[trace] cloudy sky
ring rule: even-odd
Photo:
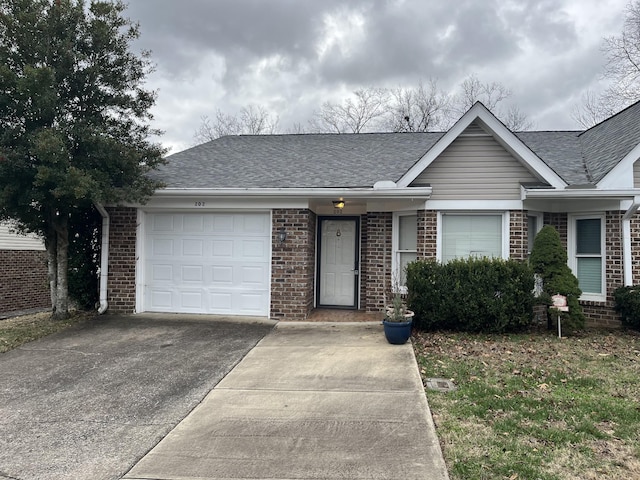
[[[148,86],[158,91],[154,125],[166,132],[160,141],[174,153],[195,144],[194,135],[203,115],[214,116],[217,109],[233,115],[246,105],[260,105],[279,117],[279,129],[285,132],[296,123],[304,125],[325,100],[339,102],[359,87],[415,87],[420,80],[437,79],[439,88],[451,90],[472,73],[484,82],[500,82],[514,92],[509,101],[521,108],[540,130],[578,128],[568,114],[586,90],[601,91],[604,86],[601,74],[604,61],[601,49],[603,37],[621,32],[626,0],[298,0],[128,0],[127,16],[141,24],[141,37],[135,47],[150,49],[157,69],[148,79]]]

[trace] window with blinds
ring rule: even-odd
[[[406,266],[417,258],[417,215],[413,214],[399,214],[397,217],[397,236],[395,256],[396,276],[400,287],[406,286]]]
[[[481,257],[502,257],[503,233],[503,215],[499,214],[442,214],[442,251],[441,260],[445,263],[456,258]]]
[[[575,268],[580,287],[584,294],[603,294],[603,251],[602,218],[575,218]]]

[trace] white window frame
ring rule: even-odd
[[[400,217],[407,216],[416,216],[416,223],[417,221],[417,211],[406,211],[404,212],[394,212],[392,223],[392,288],[396,286],[394,283],[397,278],[398,282],[401,277],[399,269],[401,264],[400,259],[400,253],[413,253],[415,250],[399,250]],[[398,289],[398,293],[405,294],[407,293],[407,289],[406,285],[397,285]],[[417,257],[417,236],[416,239],[416,248],[415,252]]]
[[[443,217],[456,215],[461,216],[502,216],[502,244],[501,258],[507,260],[510,256],[510,218],[509,211],[439,211],[437,219],[437,246],[436,257],[437,261],[442,262],[443,244]]]
[[[605,228],[606,230],[605,213],[586,213],[588,214],[568,215],[568,249],[567,247],[569,267],[577,278],[578,273],[577,266],[579,257],[576,252],[577,248],[577,240],[576,236],[577,228],[577,220],[599,219],[601,224],[600,232],[601,236],[600,243],[601,275],[601,293],[587,292],[582,293],[580,300],[602,302],[606,301],[606,245],[605,241],[606,235]],[[596,255],[582,255],[581,258],[592,258],[597,257]]]
[[[529,211],[527,214],[527,227],[528,225],[528,217],[534,217],[537,219],[536,222],[536,231],[534,235],[534,239],[538,232],[539,233],[543,226],[544,221],[544,217],[543,213]],[[528,250],[526,255],[530,256],[531,252],[532,251]],[[527,236],[527,247],[529,238]],[[528,236],[532,233],[528,231]]]

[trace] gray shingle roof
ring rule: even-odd
[[[396,181],[437,142],[443,133],[381,133],[377,134],[331,134],[228,136],[203,144],[167,157],[168,164],[160,168],[155,176],[163,180],[169,188],[221,188],[226,187],[245,188],[288,188],[369,187],[381,180]]]
[[[579,136],[580,131],[534,131],[530,132],[519,132],[515,135],[531,150],[564,180],[569,184],[586,184],[591,182],[586,170],[584,160],[582,157]]]
[[[614,167],[635,147],[640,143],[640,101],[610,118],[583,132],[580,136],[586,164],[594,182],[598,182]]]
[[[422,133],[313,134],[289,135],[226,136],[169,156],[168,163],[157,170],[152,176],[165,182],[168,188],[333,188],[370,187],[380,180],[398,181],[444,134],[439,132]],[[640,102],[586,131],[536,131],[516,133],[517,137],[544,162],[571,186],[598,182],[640,142]]]

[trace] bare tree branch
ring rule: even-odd
[[[387,113],[388,97],[388,90],[382,88],[368,87],[368,88],[356,90],[353,98],[349,98],[338,104],[329,102],[325,102],[319,111],[314,112],[313,117],[309,122],[312,130],[317,132],[328,133],[359,133],[376,126],[376,121]]]
[[[417,88],[409,89],[399,87],[390,93],[392,97],[389,107],[389,114],[385,123],[386,129],[395,132],[424,132],[447,128],[450,116],[450,106],[451,100],[450,96],[438,88],[436,79],[429,79],[426,86],[421,80]]]
[[[230,115],[225,113],[220,110],[216,110],[215,118],[211,119],[207,116],[202,116],[200,125],[194,134],[195,140],[199,143],[210,141],[223,136],[230,135],[250,134],[254,135],[263,134],[272,134],[277,131],[279,122],[277,116],[272,116],[264,107],[253,105],[247,107],[243,107],[238,115]]]

